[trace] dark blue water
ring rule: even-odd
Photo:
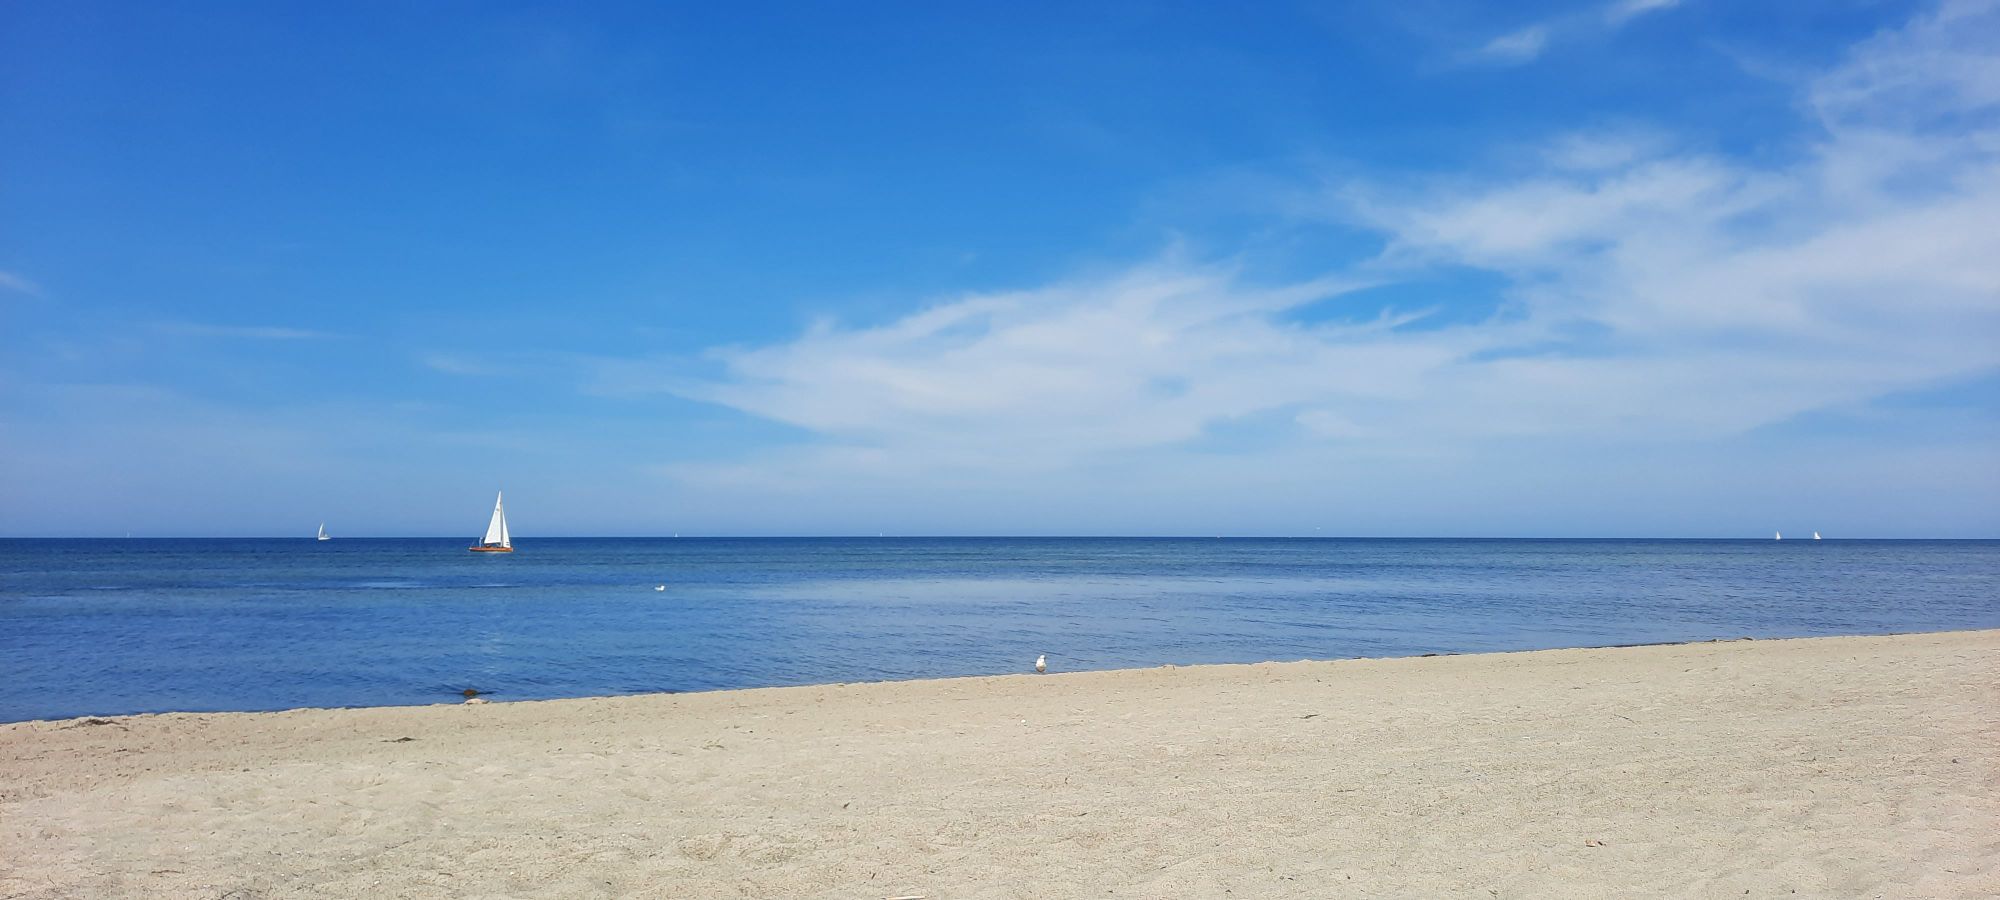
[[[1623,541],[962,538],[958,539],[550,539],[522,541],[514,555],[466,553],[464,540],[0,540],[0,721],[168,710],[242,710],[445,702],[470,686],[501,700],[1019,672],[1045,652],[1056,670],[1607,645],[1747,636],[1763,638],[2000,627],[2000,541]]]

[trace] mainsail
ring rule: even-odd
[[[481,542],[482,546],[512,547],[504,515],[502,502],[503,494],[496,494],[496,502],[491,519]]]

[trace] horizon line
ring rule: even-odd
[[[613,540],[1329,540],[1486,541],[1736,541],[1754,542],[1867,540],[1874,541],[1994,541],[2000,537],[1888,537],[1848,535],[1824,538],[1811,536],[1786,539],[1736,535],[1457,535],[1189,534],[859,534],[653,534],[549,535],[527,537],[528,541]],[[319,542],[315,536],[265,535],[0,535],[0,540],[259,540]],[[461,535],[349,535],[329,537],[329,541],[354,540],[461,540]],[[518,543],[518,535],[509,535]]]

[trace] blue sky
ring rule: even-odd
[[[21,3],[0,4],[0,486],[0,535],[311,534],[472,534],[503,486],[517,534],[877,534],[1767,535],[2000,536],[2000,9],[1993,3],[1623,1],[1587,3],[1050,4],[981,12],[948,5]]]

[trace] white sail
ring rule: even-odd
[[[1821,536],[1819,532],[1815,531],[1813,534],[1813,540],[1822,540]]]
[[[1781,532],[1774,532],[1774,540],[1782,540],[1782,536]]]
[[[512,547],[510,541],[502,505],[502,494],[497,493],[495,507],[490,521],[481,543],[486,546]]]
[[[326,532],[323,521],[319,527],[317,535],[317,540],[324,541],[329,540],[329,536]]]

